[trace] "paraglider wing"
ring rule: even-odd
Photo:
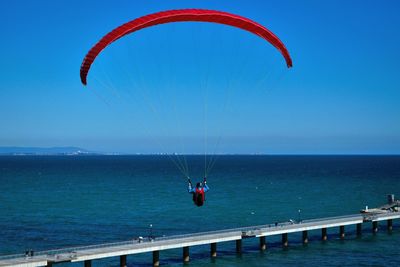
[[[87,76],[90,68],[95,59],[103,49],[113,42],[126,35],[147,27],[165,23],[191,21],[210,22],[228,25],[245,30],[257,35],[272,44],[282,54],[286,61],[287,67],[292,67],[292,61],[287,49],[277,36],[263,26],[247,18],[237,15],[219,11],[199,9],[183,9],[179,10],[174,10],[164,11],[148,15],[135,19],[116,28],[104,36],[96,45],[92,47],[83,60],[80,71],[81,82],[85,85],[87,84]]]

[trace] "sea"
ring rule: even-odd
[[[37,251],[131,240],[139,237],[176,235],[297,220],[301,220],[358,213],[367,206],[371,208],[387,203],[387,194],[395,194],[395,198],[400,198],[400,156],[298,156],[224,155],[214,156],[215,164],[207,176],[207,183],[210,187],[204,206],[198,207],[193,204],[191,195],[187,191],[187,178],[179,170],[171,157],[166,155],[101,156],[0,156],[0,255],[23,253],[27,250]],[[218,258],[210,259],[209,246],[190,247],[190,266],[400,266],[400,222],[395,220],[393,232],[387,231],[385,222],[380,223],[378,234],[372,234],[370,223],[364,223],[362,237],[356,237],[355,227],[346,227],[346,238],[342,240],[338,237],[339,228],[328,229],[328,242],[321,241],[320,231],[310,231],[308,245],[302,245],[300,234],[289,234],[289,247],[284,249],[280,243],[280,236],[267,238],[268,249],[264,252],[258,251],[259,239],[243,239],[243,254],[235,254],[235,242],[218,243]],[[184,156],[192,182],[203,180],[205,161],[212,159],[198,155]],[[182,266],[182,249],[160,251],[160,264],[167,266]],[[128,266],[152,266],[152,253],[127,256]],[[119,257],[92,261],[92,266],[119,266]],[[83,266],[81,262],[56,266]]]

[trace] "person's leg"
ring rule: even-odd
[[[193,190],[192,183],[189,177],[188,180],[188,191],[190,194]]]

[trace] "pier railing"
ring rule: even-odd
[[[283,222],[253,226],[227,229],[210,231],[169,236],[154,237],[148,236],[144,238],[140,237],[136,237],[130,240],[126,241],[99,244],[95,245],[79,246],[57,249],[34,252],[29,255],[29,253],[25,254],[21,253],[10,255],[0,255],[0,261],[4,261],[16,259],[28,259],[33,257],[47,259],[53,259],[56,261],[68,261],[72,260],[83,253],[91,253],[104,248],[111,249],[115,248],[119,250],[129,249],[138,247],[145,248],[153,247],[155,242],[172,241],[178,239],[183,240],[187,238],[192,240],[198,237],[212,236],[213,237],[224,237],[228,235],[236,235],[244,237],[255,236],[257,231],[265,231],[265,229],[270,229],[272,230],[286,227],[290,229],[302,224],[308,224],[319,223],[325,221],[334,221],[338,222],[351,220],[354,219],[360,219],[364,221],[372,221],[379,217],[383,217],[384,218],[393,214],[391,211],[385,214],[380,213],[354,214],[339,216],[303,220],[299,221],[291,220]]]
[[[53,256],[65,254],[73,254],[77,251],[97,249],[107,247],[113,247],[135,245],[141,243],[143,247],[146,245],[142,243],[148,243],[150,244],[155,241],[170,240],[185,238],[192,238],[197,236],[212,235],[236,232],[242,232],[253,231],[267,228],[280,227],[298,223],[309,223],[324,220],[332,220],[347,219],[351,217],[360,217],[363,215],[357,214],[352,214],[354,215],[328,217],[316,219],[301,220],[301,222],[295,221],[290,221],[280,222],[276,224],[268,224],[253,226],[210,231],[177,235],[169,236],[153,237],[146,237],[142,239],[136,238],[128,241],[124,241],[83,246],[79,246],[57,249],[34,252],[34,256]],[[12,259],[17,258],[25,257],[27,255],[19,253],[19,254],[8,255],[0,256],[0,260]]]

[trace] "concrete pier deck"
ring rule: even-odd
[[[153,252],[153,266],[159,266],[159,251],[179,248],[183,248],[183,259],[185,262],[189,261],[189,247],[194,246],[211,244],[211,255],[217,256],[216,244],[221,242],[236,241],[236,249],[240,254],[241,250],[241,240],[247,238],[260,238],[260,250],[266,249],[265,242],[265,236],[282,235],[282,246],[288,246],[288,234],[298,232],[303,234],[303,243],[308,243],[308,238],[307,231],[322,229],[322,239],[327,240],[326,229],[336,227],[340,228],[340,237],[344,237],[344,227],[348,225],[357,225],[357,234],[361,234],[361,224],[368,222],[372,222],[373,233],[377,231],[377,225],[378,221],[388,221],[388,226],[392,227],[392,220],[396,219],[400,219],[400,212],[374,213],[361,214],[306,220],[299,222],[288,222],[276,224],[270,224],[217,231],[148,239],[141,241],[135,240],[97,245],[47,251],[37,252],[32,256],[25,256],[25,254],[4,256],[0,257],[0,266],[36,267],[41,266],[52,266],[55,264],[63,262],[84,262],[84,266],[91,266],[91,261],[93,260],[111,257],[120,257],[122,266],[126,265],[126,255]]]

